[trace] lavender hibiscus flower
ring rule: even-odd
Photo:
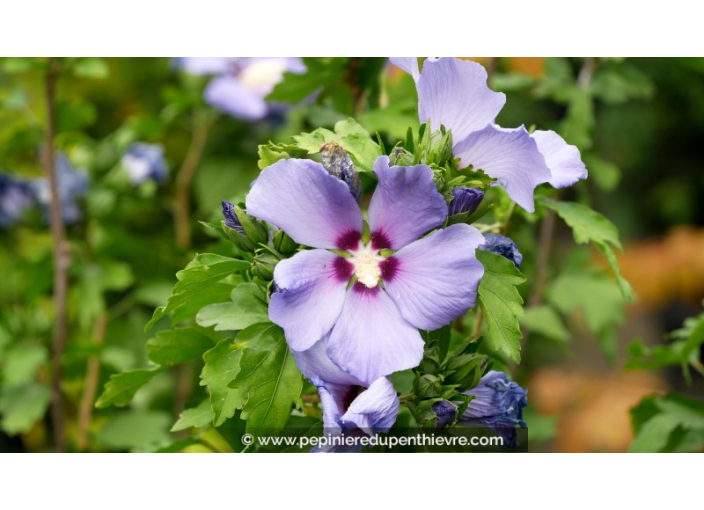
[[[411,74],[416,82],[419,100],[419,116],[421,122],[430,121],[432,129],[439,129],[442,124],[453,131],[453,154],[460,159],[460,168],[471,166],[482,170],[504,187],[511,198],[528,212],[534,212],[533,192],[538,185],[546,182],[557,188],[568,187],[587,177],[587,171],[577,148],[567,144],[556,132],[539,130],[530,135],[524,126],[513,129],[507,129],[494,125],[494,120],[506,101],[504,94],[491,91],[487,85],[487,73],[479,63],[448,58],[429,58],[424,63],[421,73],[416,57],[392,57],[391,62]]]
[[[282,79],[284,72],[302,73],[306,70],[300,58],[273,57],[181,57],[176,61],[185,71],[194,74],[213,74],[217,76],[210,81],[205,91],[205,99],[211,105],[232,116],[245,120],[254,121],[263,119],[271,111],[271,107],[264,99]]]
[[[326,357],[338,369],[356,379],[360,386],[369,387],[377,380],[394,372],[415,367],[422,360],[424,344],[418,329],[433,330],[442,327],[474,306],[483,268],[475,257],[475,249],[485,241],[477,230],[465,224],[456,224],[419,239],[422,234],[443,225],[449,208],[433,181],[433,172],[428,166],[390,167],[388,156],[377,158],[373,169],[379,181],[369,207],[370,243],[362,243],[363,220],[361,211],[347,184],[328,173],[321,164],[308,160],[284,159],[263,170],[246,199],[247,212],[282,229],[296,242],[316,249],[303,251],[277,264],[274,274],[275,289],[269,308],[270,319],[285,330],[287,342],[297,356],[313,348],[325,349]],[[328,249],[347,252],[346,258]],[[323,369],[314,368],[308,371],[318,373]]]
[[[380,432],[386,433],[394,423],[399,410],[400,404],[396,391],[391,382],[385,377],[380,378],[370,384],[366,384],[339,368],[330,358],[327,353],[327,337],[304,352],[293,351],[298,366],[318,390],[323,410],[323,421],[326,437],[330,442],[341,436],[357,436],[363,434],[373,435]],[[328,453],[352,453],[361,451],[361,445],[348,446],[343,444],[329,444],[312,451]]]

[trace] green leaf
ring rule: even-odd
[[[575,241],[579,244],[584,244],[592,241],[598,243],[610,243],[621,249],[618,230],[615,225],[602,215],[584,205],[573,202],[560,202],[547,197],[541,197],[537,199],[547,207],[553,210],[572,228]]]
[[[34,383],[17,387],[5,387],[0,394],[0,413],[2,417],[0,425],[3,431],[10,435],[26,432],[39,420],[44,416],[51,398],[51,391],[48,387],[38,383]]]
[[[144,331],[148,331],[159,320],[170,312],[185,304],[191,299],[199,297],[214,285],[230,274],[248,269],[251,263],[214,254],[198,254],[185,269],[177,273],[178,282],[174,287],[166,306],[157,308]]]
[[[598,66],[590,87],[594,95],[607,103],[618,104],[634,99],[649,99],[655,91],[655,86],[649,77],[637,68],[628,63],[620,62],[618,63],[605,63]]]
[[[25,72],[33,68],[41,67],[42,63],[37,57],[5,57],[2,62],[2,70],[9,74],[20,73]]]
[[[172,419],[167,412],[150,410],[134,410],[118,414],[108,422],[96,436],[96,441],[113,449],[145,452],[152,451],[164,445],[171,443],[172,437],[168,431]]]
[[[200,403],[197,407],[184,410],[181,414],[178,420],[171,429],[171,432],[174,432],[191,428],[200,428],[211,424],[215,417],[215,414],[210,403],[207,399]]]
[[[258,150],[259,157],[258,166],[260,170],[262,170],[267,167],[283,159],[289,159],[290,155],[284,151],[274,151],[270,143],[269,145],[259,145]]]
[[[257,349],[245,347],[240,362],[241,369],[230,384],[230,388],[235,388],[245,399],[241,417],[247,421],[247,430],[253,433],[263,430],[270,434],[280,430],[285,426],[294,404],[299,408],[303,406],[300,397],[303,386],[302,376],[286,343],[283,330],[275,325],[270,325],[261,332]]]
[[[634,301],[635,297],[635,294],[631,285],[622,275],[620,269],[616,256],[612,248],[605,243],[597,243],[595,244],[605,257],[616,278],[616,282],[618,285],[624,300],[629,303]]]
[[[559,420],[559,416],[555,415],[551,416],[547,416],[539,414],[529,406],[529,407],[524,410],[523,419],[528,424],[529,432],[529,438],[532,443],[536,443],[549,440],[553,438],[557,435],[557,428]]]
[[[203,357],[205,365],[200,376],[201,380],[200,384],[207,387],[210,395],[210,402],[214,415],[213,423],[216,427],[221,425],[225,420],[232,417],[237,409],[243,405],[243,398],[239,392],[228,387],[228,383],[233,380],[240,370],[239,362],[242,355],[241,346],[227,339],[219,342],[216,346],[205,353]]]
[[[582,312],[585,324],[591,332],[597,334],[606,329],[611,329],[625,321],[625,316],[618,287],[605,276],[599,274],[580,273],[560,275],[548,291],[548,300],[565,315],[569,315],[578,310]]]
[[[37,371],[48,359],[48,353],[46,347],[36,344],[28,344],[17,344],[8,349],[2,358],[2,378],[4,386],[19,386],[35,380],[37,376]]]
[[[198,222],[203,226],[206,233],[212,237],[218,238],[227,241],[231,242],[231,240],[222,228],[222,224],[211,223],[203,221]]]
[[[148,341],[146,346],[149,359],[153,362],[161,365],[174,366],[188,361],[202,358],[204,352],[213,347],[213,342],[206,336],[195,328],[178,328],[159,332],[154,338]]]
[[[670,416],[663,414],[658,414],[643,425],[633,441],[629,449],[629,453],[646,453],[650,452],[655,453],[662,451],[667,444],[671,434],[678,426],[677,420]]]
[[[106,78],[109,74],[109,68],[106,62],[103,58],[95,57],[82,57],[77,59],[73,66],[73,72],[78,76],[89,78],[98,79]]]
[[[582,88],[572,88],[568,93],[569,96],[567,114],[561,125],[559,130],[564,136],[568,143],[573,144],[582,150],[590,148],[593,144],[593,133],[595,124],[594,107],[593,99],[589,90]]]
[[[551,306],[547,305],[540,305],[527,308],[525,310],[524,316],[520,318],[520,324],[533,332],[540,334],[551,340],[563,343],[569,339],[570,335],[559,316]]]
[[[284,73],[283,80],[275,86],[271,93],[266,97],[267,101],[296,103],[306,98],[318,90],[341,81],[347,71],[347,59],[337,58],[324,58],[309,57],[302,58],[307,70],[301,74],[289,72]]]
[[[685,428],[692,429],[704,430],[704,404],[697,400],[676,393],[672,393],[663,398],[657,399],[656,404],[664,413],[676,419],[679,424]]]
[[[373,172],[373,166],[376,160],[381,155],[381,149],[377,143],[372,140],[369,133],[353,119],[349,119],[337,122],[334,128],[334,132],[324,128],[320,128],[310,133],[306,133],[292,137],[297,143],[292,147],[307,151],[309,155],[319,153],[322,145],[329,142],[336,142],[346,150],[359,172]]]
[[[268,321],[268,312],[261,289],[254,283],[246,282],[234,288],[229,302],[210,305],[202,309],[196,316],[196,321],[200,326],[207,327],[214,326],[216,331],[235,331],[244,329],[254,324]]]
[[[614,224],[602,215],[584,205],[572,202],[561,202],[545,197],[537,199],[545,206],[553,210],[572,228],[575,241],[579,244],[585,244],[591,242],[603,253],[616,277],[619,288],[625,301],[632,302],[634,298],[633,290],[629,283],[623,278],[612,246],[622,250],[618,230]]]
[[[517,318],[523,315],[523,300],[515,287],[527,281],[523,275],[512,262],[503,257],[487,251],[477,250],[477,257],[484,267],[485,272],[478,289],[478,302],[485,317],[488,328],[488,335],[485,339],[491,347],[517,363],[520,363],[520,340],[522,336]]]
[[[146,384],[157,374],[163,369],[138,369],[112,375],[109,381],[105,384],[103,392],[95,404],[97,408],[104,408],[111,405],[120,406],[125,406],[131,401],[138,390]]]
[[[221,282],[214,285],[202,291],[192,294],[186,302],[176,308],[171,315],[171,321],[174,325],[187,320],[194,319],[198,312],[207,305],[229,301],[233,288],[233,284]]]
[[[592,154],[586,154],[582,157],[589,172],[589,179],[594,181],[603,191],[613,191],[619,184],[621,177],[621,171],[617,165],[602,159]]]

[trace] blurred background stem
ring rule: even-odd
[[[53,296],[55,309],[51,388],[52,389],[51,406],[55,448],[59,452],[65,452],[64,421],[64,412],[61,388],[61,363],[67,337],[67,313],[68,269],[70,262],[70,253],[65,234],[65,228],[62,218],[58,179],[56,170],[54,153],[56,97],[56,81],[62,68],[59,59],[49,58],[45,81],[45,94],[47,117],[46,135],[44,155],[44,167],[50,189],[50,218],[53,241],[53,267],[54,271]]]
[[[92,418],[95,399],[100,376],[100,359],[97,354],[88,360],[84,391],[80,402],[78,414],[78,424],[77,447],[79,451],[84,451],[88,445],[88,435]],[[103,342],[108,319],[107,318],[107,313],[102,313],[96,320],[93,333],[93,340],[96,346],[100,346]]]
[[[179,248],[185,251],[191,247],[191,228],[190,207],[191,191],[193,178],[202,158],[207,140],[211,122],[209,118],[196,110],[193,117],[193,132],[186,156],[176,178],[175,215],[175,227],[176,243]],[[175,371],[176,390],[174,402],[174,413],[177,418],[184,409],[186,402],[190,394],[192,369],[188,364],[176,366]]]
[[[191,244],[190,205],[191,185],[196,170],[201,160],[206,143],[210,126],[209,120],[195,112],[194,117],[194,129],[186,156],[176,178],[175,215],[174,213],[175,222],[176,242],[178,247],[184,250],[188,249]]]

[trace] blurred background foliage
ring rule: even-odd
[[[505,127],[524,124],[556,130],[581,149],[590,177],[560,198],[589,204],[617,224],[625,250],[618,254],[621,270],[638,297],[627,307],[601,253],[575,244],[570,228],[558,219],[550,228],[525,213],[512,223],[510,234],[522,250],[528,283],[519,288],[525,300],[523,362],[510,370],[529,393],[528,423],[533,451],[701,451],[704,444],[704,368],[701,361],[704,338],[704,208],[704,59],[474,58],[490,70],[490,86],[509,96],[497,122]],[[82,217],[66,226],[70,251],[67,346],[60,357],[65,448],[77,451],[152,451],[159,448],[232,451],[232,425],[204,431],[201,442],[177,443],[182,431],[169,431],[176,417],[205,394],[198,380],[203,360],[195,359],[168,370],[154,369],[144,344],[166,326],[143,332],[155,307],[165,304],[179,270],[198,252],[229,254],[229,245],[209,235],[198,220],[220,223],[220,200],[241,201],[258,172],[259,144],[288,141],[292,135],[332,125],[352,115],[391,148],[417,120],[417,99],[412,79],[380,58],[303,59],[307,72],[285,75],[266,100],[285,104],[258,120],[245,120],[223,113],[203,100],[211,76],[188,74],[175,59],[76,59],[58,60],[55,150],[91,181],[86,193],[76,198]],[[56,321],[52,292],[52,238],[41,207],[0,230],[0,451],[51,451],[58,445],[51,417],[52,329]],[[0,59],[0,172],[27,184],[42,179],[41,152],[46,142],[47,104],[44,88],[48,59]],[[134,182],[125,171],[124,156],[135,142],[161,145],[169,171],[167,178]],[[94,405],[111,375],[136,368],[148,373],[129,406],[118,396],[96,409]],[[199,328],[211,342],[220,337],[212,328]]]

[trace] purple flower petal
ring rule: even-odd
[[[505,103],[505,94],[490,91],[487,85],[487,74],[484,68],[478,63],[450,58],[442,58],[435,61],[429,59],[425,61],[420,78],[417,83],[419,102],[419,117],[421,122],[431,121],[432,130],[438,130],[441,124],[452,131],[455,145],[473,132],[481,129],[493,122]]]
[[[577,147],[568,144],[563,138],[553,131],[539,131],[533,132],[532,137],[536,142],[539,150],[544,157],[552,176],[549,182],[554,188],[562,188],[571,186],[581,179],[587,179],[587,170],[581,159],[581,155]]]
[[[400,404],[394,385],[384,376],[375,381],[364,391],[355,398],[347,410],[340,419],[343,426],[353,425],[361,429],[368,434],[379,432],[387,432],[395,422],[399,410]]]
[[[236,62],[241,57],[178,57],[174,60],[178,66],[190,74],[219,74],[224,73],[231,69]]]
[[[415,82],[417,82],[420,76],[420,70],[417,57],[388,57],[391,63],[403,70],[412,76]]]
[[[326,384],[333,384],[339,386],[363,386],[363,383],[353,376],[344,371],[334,364],[327,353],[329,335],[314,344],[311,348],[304,351],[292,351],[298,366],[301,371],[316,387]]]
[[[367,384],[394,372],[416,367],[422,359],[424,343],[417,329],[404,320],[395,304],[379,286],[368,288],[358,282],[348,290],[343,310],[329,338],[328,353],[335,364]]]
[[[269,318],[284,329],[289,346],[296,351],[306,351],[330,331],[340,315],[345,299],[345,290],[353,271],[352,265],[339,255],[323,250],[301,251],[289,259],[283,260],[276,265],[274,273],[274,280],[279,291],[272,295],[269,311]]]
[[[262,94],[243,85],[235,76],[229,75],[222,75],[212,79],[206,88],[205,93],[205,98],[208,103],[226,113],[241,119],[253,121],[262,119],[268,114],[268,106],[264,99],[266,94]]]
[[[504,186],[509,196],[529,213],[534,211],[533,193],[537,185],[550,181],[551,174],[535,141],[522,126],[515,129],[506,129],[491,125],[474,132],[455,146],[455,155],[461,159],[460,167],[472,165],[476,170],[480,169],[490,176],[497,179],[499,184]]]
[[[321,164],[308,160],[289,159],[279,161],[263,170],[246,198],[247,212],[282,229],[297,243],[318,248],[356,250],[360,241],[363,222],[361,212],[347,185],[342,181],[327,173]]]
[[[465,224],[456,224],[418,240],[404,248],[382,263],[382,276],[386,291],[398,308],[406,321],[415,327],[426,330],[435,330],[449,323],[475,306],[478,285],[484,273],[484,269],[475,256],[475,249],[484,242],[484,238],[476,229]]]
[[[433,172],[428,166],[422,165],[406,167],[397,166],[389,167],[389,158],[381,155],[374,164],[374,172],[380,180],[369,205],[369,222],[373,249],[399,249],[413,241],[426,232],[442,224],[445,220],[448,210],[446,203],[433,181]]]
[[[331,384],[329,388],[323,385],[320,386],[318,386],[318,391],[320,398],[323,411],[323,420],[324,428],[329,430],[340,429],[340,413],[339,394],[348,388],[339,388]],[[338,398],[334,395],[337,394]]]

